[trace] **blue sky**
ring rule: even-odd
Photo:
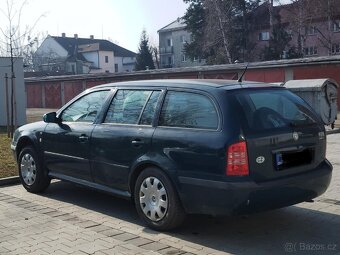
[[[137,51],[141,31],[145,28],[150,37],[150,41],[155,44],[158,44],[158,37],[157,30],[161,28],[184,14],[187,6],[182,0],[96,0],[29,0],[23,11],[23,24],[32,24],[40,15],[44,14],[35,27],[35,32],[43,32],[52,35],[60,35],[63,31],[68,36],[72,36],[77,33],[79,37],[88,37],[92,34],[96,38],[110,39],[122,46],[133,51]],[[20,2],[21,0],[14,0]]]

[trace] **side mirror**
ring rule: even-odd
[[[58,119],[56,113],[57,112],[52,112],[44,114],[43,119],[44,122],[49,123],[60,123],[59,117]]]

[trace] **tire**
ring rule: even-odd
[[[37,193],[42,192],[47,189],[51,181],[47,174],[47,171],[44,170],[43,165],[41,160],[38,156],[35,150],[32,146],[28,146],[23,148],[19,155],[18,162],[18,166],[19,176],[22,184],[24,188],[28,191],[33,193]]]
[[[144,222],[151,228],[159,231],[170,230],[179,226],[185,220],[185,214],[180,201],[176,190],[167,175],[157,168],[150,167],[143,170],[137,178],[134,190],[134,200],[137,212]]]

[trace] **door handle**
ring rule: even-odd
[[[78,137],[79,141],[83,143],[88,141],[89,139],[89,137],[85,135],[82,135]]]
[[[132,143],[131,141],[132,145],[134,145],[136,147],[138,147],[144,144],[144,141],[143,141],[139,139],[134,139],[133,141],[132,139]]]

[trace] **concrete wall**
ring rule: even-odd
[[[35,54],[40,55],[48,55],[52,53],[55,54],[60,57],[67,57],[68,53],[64,48],[51,37],[49,36],[47,36],[47,37],[43,42],[38,49]]]
[[[16,77],[15,82],[15,89],[17,117],[17,125],[22,125],[26,123],[26,97],[24,81],[23,68],[23,61],[21,57],[15,60],[14,68]],[[5,77],[6,72],[10,78],[11,76],[11,63],[9,58],[0,57],[0,126],[6,126],[6,100]],[[9,94],[10,96],[10,89],[11,79],[8,79]]]
[[[99,51],[99,69],[100,67],[102,72],[107,72],[114,73],[114,55],[113,51]],[[105,59],[106,55],[108,57],[108,61],[106,64]]]
[[[135,68],[135,66],[136,58],[132,57],[125,57],[115,56],[115,64],[119,65],[118,66],[118,73],[123,72],[132,72]]]
[[[99,62],[98,51],[94,51],[92,52],[84,52],[82,53],[85,58],[89,61],[93,62],[93,66],[97,68],[99,67]]]
[[[205,64],[205,62],[201,60],[201,61],[197,60],[193,61],[186,56],[186,60],[184,62],[182,56],[185,55],[184,49],[185,43],[182,38],[183,36],[185,39],[184,41],[190,42],[191,33],[184,29],[178,29],[170,31],[163,32],[159,32],[159,43],[160,59],[160,63],[161,67],[170,67],[169,64],[168,57],[172,58],[172,67],[177,68],[183,67],[187,67],[200,66]],[[168,39],[172,39],[172,46],[168,46]]]

